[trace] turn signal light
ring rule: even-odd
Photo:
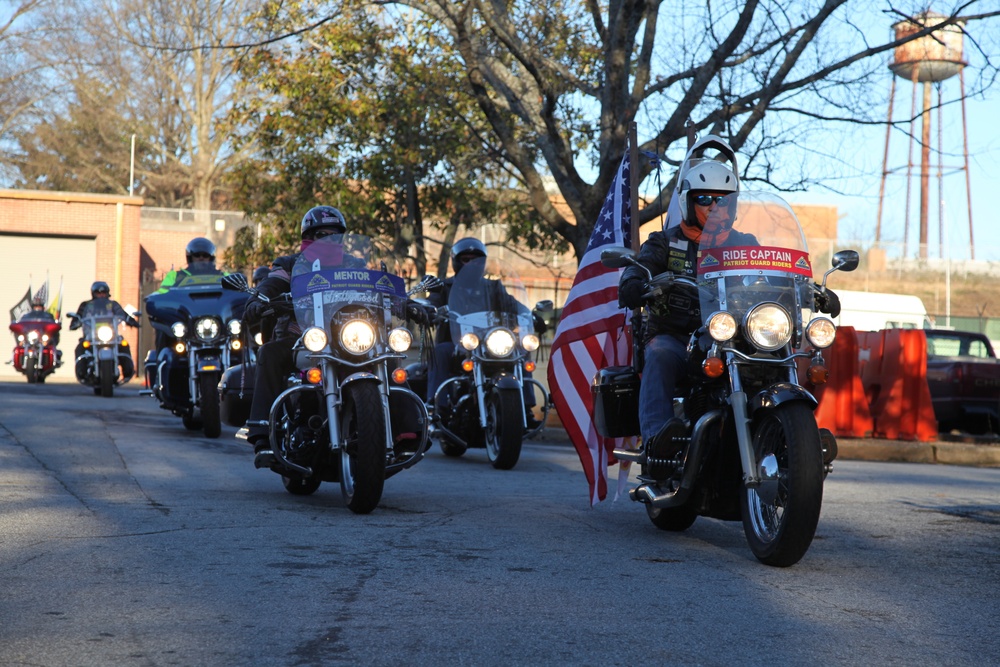
[[[710,378],[717,378],[723,375],[724,371],[724,365],[722,360],[717,357],[709,357],[703,361],[702,365],[703,373]]]
[[[240,350],[242,346],[240,341],[238,340],[233,340],[231,343],[231,349],[236,350]]]
[[[473,360],[468,359],[462,362],[462,366],[463,370],[467,372],[471,372],[474,367]]]
[[[309,369],[306,373],[305,378],[306,382],[310,384],[317,385],[322,382],[322,372],[320,368],[315,367]]]
[[[397,384],[402,384],[406,382],[407,378],[407,371],[402,368],[398,368],[393,371],[392,376],[393,381]]]
[[[826,383],[828,381],[829,373],[828,369],[822,365],[816,364],[810,366],[807,371],[807,379],[813,384],[817,385]]]
[[[186,348],[184,343],[182,342],[178,342],[174,347],[176,353],[181,354],[185,352]]]
[[[533,372],[536,368],[536,363],[532,361],[529,361],[525,362],[524,367],[525,371],[529,372]]]
[[[84,340],[82,344],[85,349],[90,348],[91,344],[89,341],[85,340]]]
[[[123,338],[120,343],[122,347],[128,347],[128,341]]]

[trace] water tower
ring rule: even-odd
[[[910,122],[904,231],[904,257],[909,253],[906,244],[908,236],[914,140],[916,136],[914,125],[918,115],[921,121],[920,162],[919,256],[922,260],[927,258],[931,136],[932,84],[936,84],[938,120],[937,136],[939,211],[939,248],[944,255],[944,226],[942,182],[944,172],[942,142],[943,110],[941,88],[944,81],[958,75],[960,84],[964,166],[959,168],[965,172],[969,225],[969,246],[971,259],[975,258],[974,254],[964,80],[963,68],[968,64],[963,59],[963,21],[946,25],[896,47],[889,67],[896,76],[911,83],[913,87]],[[892,25],[896,40],[905,39],[914,34],[942,24],[949,17],[928,10]],[[891,84],[882,175],[880,189],[875,242],[881,242],[881,226],[886,176],[891,172],[887,167],[896,82],[895,76]],[[922,104],[918,113],[917,92],[922,88]]]

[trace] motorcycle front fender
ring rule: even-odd
[[[818,405],[816,398],[806,389],[798,385],[790,383],[775,383],[752,397],[748,402],[748,412],[750,417],[759,409],[772,409],[782,404],[794,401],[805,401],[811,409],[815,409]]]
[[[102,347],[97,348],[97,361],[104,361],[108,360],[117,361],[117,350],[112,347]]]
[[[499,389],[512,389],[521,390],[521,382],[515,376],[504,372],[494,378],[494,385]]]
[[[206,372],[220,373],[224,370],[220,356],[213,353],[209,354],[197,355],[195,363],[195,370],[198,375]]]

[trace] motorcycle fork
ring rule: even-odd
[[[728,366],[731,391],[729,401],[733,414],[743,473],[744,485],[748,488],[755,488],[760,486],[761,481],[757,468],[757,464],[751,436],[747,411],[747,397],[744,391],[740,380],[738,363],[735,356],[730,354],[727,362]]]
[[[480,428],[486,429],[487,423],[485,400],[486,393],[485,386],[486,382],[485,378],[485,374],[480,363],[475,363],[473,372],[479,411]],[[515,364],[513,370],[514,377],[518,380],[519,387],[523,390],[518,391],[520,399],[522,415],[525,415],[526,410],[524,404],[523,385],[524,381],[520,364]],[[521,427],[526,427],[526,423],[523,422]],[[526,418],[522,416],[522,422]]]
[[[341,449],[343,445],[341,441],[339,413],[342,404],[341,389],[335,369],[329,360],[321,360],[320,365],[323,382],[323,393],[327,417],[330,450],[335,452]]]

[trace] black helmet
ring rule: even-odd
[[[208,238],[198,237],[191,240],[187,245],[185,251],[187,263],[191,265],[193,255],[198,254],[208,255],[213,263],[215,259],[216,247]]]
[[[457,274],[462,267],[458,259],[459,255],[473,255],[485,258],[487,254],[486,246],[476,238],[468,237],[455,242],[452,246],[451,251],[451,258],[453,271]]]
[[[330,229],[339,234],[344,234],[347,230],[345,218],[339,210],[333,207],[324,205],[314,207],[307,212],[302,219],[300,232],[301,238],[305,239],[310,237],[316,230],[323,229]]]
[[[268,267],[264,266],[261,266],[254,270],[252,277],[252,284],[255,286],[268,277],[270,271]]]
[[[109,286],[106,282],[102,281],[97,281],[92,284],[90,289],[92,298],[97,298],[96,295],[98,292],[102,292],[106,293],[109,298],[110,296],[110,290]]]

